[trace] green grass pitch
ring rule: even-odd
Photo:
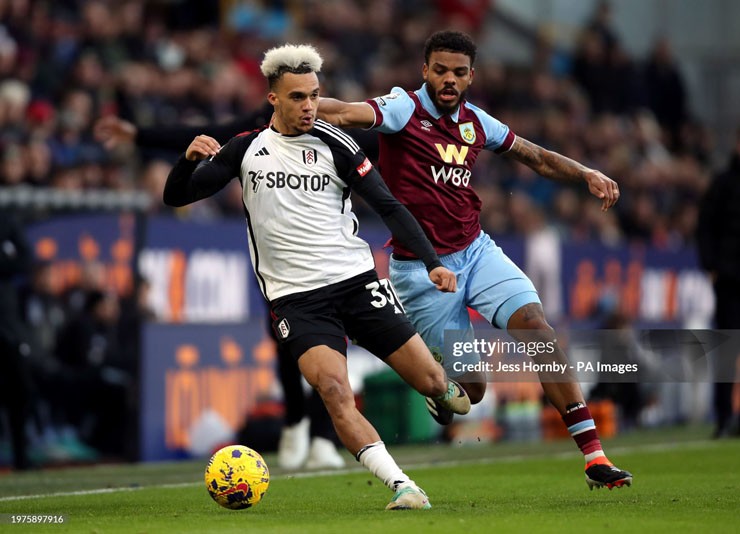
[[[634,472],[635,482],[631,488],[589,491],[584,481],[581,458],[571,441],[458,447],[438,445],[390,447],[397,460],[430,496],[432,510],[387,512],[384,508],[392,493],[348,458],[349,469],[340,473],[285,473],[273,467],[270,488],[262,502],[250,510],[232,511],[220,508],[207,496],[202,477],[205,460],[160,464],[103,466],[46,470],[20,474],[0,473],[0,532],[179,533],[358,533],[397,532],[419,533],[560,532],[614,531],[619,532],[740,532],[740,440],[706,441],[708,428],[637,432],[605,442],[605,448],[617,464]],[[9,525],[9,514],[64,514],[66,521],[63,525]],[[268,465],[275,459],[266,454]]]

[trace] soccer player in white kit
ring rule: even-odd
[[[413,388],[456,413],[468,413],[471,400],[455,382],[449,380],[407,318],[390,282],[377,277],[370,248],[357,234],[358,222],[352,210],[350,191],[357,192],[378,212],[395,237],[422,260],[428,273],[426,284],[446,293],[456,291],[456,276],[441,264],[435,250],[410,212],[393,197],[380,176],[349,135],[315,118],[319,99],[318,73],[323,60],[311,46],[286,45],[266,52],[261,68],[270,85],[268,100],[276,111],[270,126],[236,136],[219,150],[217,141],[207,136],[197,136],[169,174],[163,200],[171,206],[183,206],[216,193],[236,176],[241,181],[252,263],[260,287],[270,306],[278,342],[296,358],[303,375],[322,397],[342,443],[366,467],[395,493],[387,509],[429,509],[428,496],[395,464],[376,431],[357,409],[347,376],[345,335],[383,360]]]

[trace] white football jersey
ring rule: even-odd
[[[199,178],[238,174],[242,185],[252,264],[263,294],[270,301],[286,295],[307,291],[345,280],[374,268],[374,261],[368,244],[357,236],[358,224],[350,199],[350,185],[353,179],[365,175],[373,167],[350,136],[325,122],[317,120],[314,128],[303,135],[285,136],[270,128],[243,134],[230,140],[212,160],[201,164],[194,176]]]

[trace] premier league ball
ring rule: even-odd
[[[269,485],[269,470],[261,455],[248,447],[240,445],[230,445],[219,450],[210,458],[205,471],[205,483],[211,497],[221,506],[231,509],[242,509],[249,508],[257,504],[266,492]]]

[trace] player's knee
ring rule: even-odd
[[[531,327],[528,329],[531,334],[536,341],[546,342],[550,342],[554,340],[556,336],[554,329],[548,324],[543,317],[541,320],[533,322]]]
[[[555,337],[555,331],[546,320],[540,304],[529,304],[521,308],[511,316],[507,326],[507,329],[512,336],[518,340],[533,341],[552,341]]]
[[[336,413],[347,408],[348,404],[353,403],[354,398],[347,378],[332,374],[325,374],[320,377],[316,386],[318,392],[330,413]]]
[[[471,404],[476,404],[482,401],[484,397],[486,389],[486,384],[483,382],[467,382],[465,383],[461,382],[460,384],[467,393],[470,400]]]

